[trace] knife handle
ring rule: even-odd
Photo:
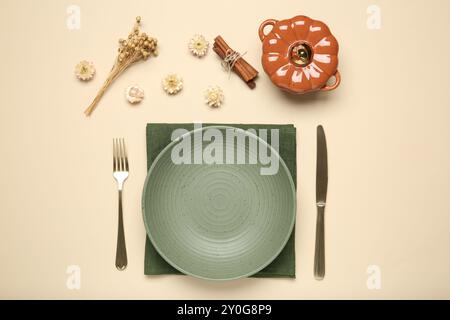
[[[315,248],[314,271],[314,276],[316,280],[322,280],[325,275],[325,248],[324,219],[325,205],[318,205],[317,219],[316,226],[316,237]]]

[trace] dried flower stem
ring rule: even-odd
[[[137,16],[135,25],[132,32],[128,36],[126,40],[119,39],[119,54],[112,69],[108,77],[91,104],[84,112],[86,116],[90,116],[97,106],[106,91],[110,86],[120,75],[124,71],[135,62],[142,60],[147,60],[151,55],[156,56],[157,54],[157,39],[150,37],[144,33],[140,33],[139,29],[141,18]]]
[[[94,99],[90,105],[84,112],[86,116],[90,116],[97,106],[99,102],[108,88],[128,66],[120,66],[116,64],[115,64],[108,77]]]

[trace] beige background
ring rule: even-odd
[[[200,299],[256,298],[291,299],[320,298],[450,298],[450,145],[449,37],[450,3],[445,0],[411,1],[395,0],[299,1],[240,1],[239,6],[219,1],[86,1],[11,1],[0,0],[1,45],[0,146],[1,150],[0,209],[0,298],[139,298],[152,299],[185,298]],[[145,129],[146,122],[191,122],[294,123],[298,129],[298,168],[297,279],[247,279],[225,283],[214,283],[181,276],[144,277],[143,270],[145,233],[140,210],[140,196],[146,172]],[[204,60],[195,59],[187,51],[187,41],[194,33],[201,33],[211,40],[220,33],[234,47],[247,52],[246,58],[260,70],[261,44],[257,35],[258,25],[267,18],[288,18],[302,13],[326,22],[341,43],[340,69],[344,80],[336,92],[300,97],[280,93],[262,73],[253,92],[234,75],[229,80],[212,50]],[[143,29],[160,40],[160,57],[131,68],[110,89],[91,118],[85,118],[83,112],[104,80],[116,54],[117,39],[127,35],[137,14],[143,17]],[[315,127],[323,123],[328,137],[330,174],[326,222],[327,276],[323,282],[314,281],[312,273],[315,225]],[[125,218],[129,265],[127,271],[119,272],[114,267],[117,219],[116,185],[112,178],[111,157],[112,137],[125,137],[129,152],[131,174],[125,186]],[[179,96],[169,97],[160,89],[161,78],[170,72],[177,72],[185,78],[185,89]],[[219,110],[210,110],[203,102],[203,90],[211,84],[219,84],[226,93],[226,103]],[[88,83],[80,83],[73,75],[74,64],[83,59],[93,60],[98,70],[95,79]],[[146,98],[140,106],[130,107],[123,97],[124,87],[135,83],[145,88]],[[71,3],[81,7],[81,29],[71,31],[66,26],[66,9]],[[368,30],[366,7],[376,3],[382,10],[381,30]],[[79,264],[81,271],[81,290],[67,290],[66,267]],[[378,265],[381,269],[381,290],[369,290],[366,286],[368,265]]]

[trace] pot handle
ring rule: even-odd
[[[335,83],[333,85],[329,86],[327,85],[320,90],[322,91],[330,91],[336,89],[339,85],[341,81],[341,77],[339,71],[336,71],[335,75]]]
[[[278,21],[274,19],[270,19],[266,20],[260,25],[259,30],[259,36],[261,40],[262,42],[266,36],[264,32],[265,27],[267,26],[271,26],[273,27]]]

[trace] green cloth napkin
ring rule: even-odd
[[[203,127],[215,125],[222,125],[236,127],[246,130],[250,128],[256,129],[279,129],[279,136],[280,140],[279,147],[279,153],[289,169],[296,186],[296,128],[292,125],[231,124],[202,124]],[[147,169],[149,169],[154,160],[157,156],[171,141],[171,135],[174,130],[179,128],[183,128],[190,131],[194,129],[194,124],[182,123],[177,124],[149,123],[146,128],[147,160]],[[285,247],[276,259],[265,268],[252,277],[282,277],[295,278],[295,227]],[[166,262],[157,252],[148,237],[146,236],[144,274],[148,275],[177,274],[183,274]],[[270,134],[268,136],[270,140]]]

